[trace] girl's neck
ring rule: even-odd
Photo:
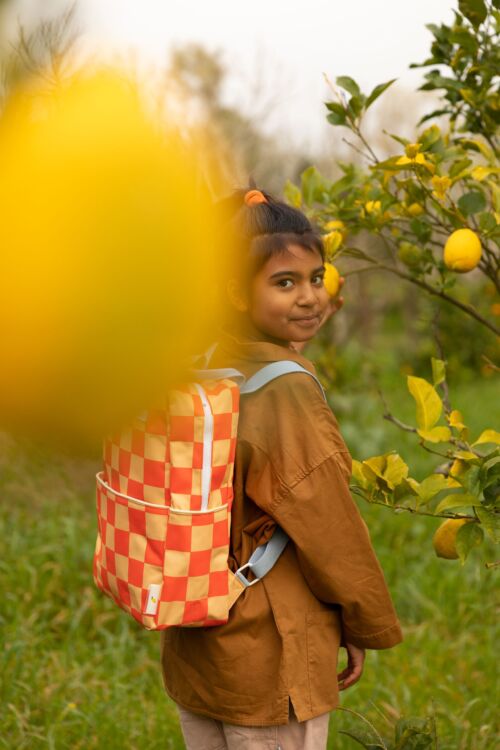
[[[237,317],[233,317],[231,321],[224,326],[226,330],[234,335],[246,338],[256,342],[264,342],[271,343],[276,345],[294,350],[294,349],[290,342],[283,341],[269,336],[264,333],[255,327],[248,315],[241,314]]]

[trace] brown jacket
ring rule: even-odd
[[[254,549],[268,539],[278,523],[291,539],[275,566],[262,581],[247,589],[232,608],[228,624],[210,628],[171,628],[162,633],[162,662],[167,693],[179,704],[196,713],[239,725],[271,725],[288,723],[289,699],[300,722],[334,709],[338,703],[337,658],[341,640],[370,649],[386,649],[402,641],[401,630],[364,522],[348,490],[352,460],[334,417],[313,377],[294,372],[280,377],[255,393],[242,397],[235,468],[230,565],[234,571],[248,560]],[[209,366],[234,366],[248,377],[271,361],[293,359],[314,373],[312,363],[294,351],[270,343],[239,340],[225,333]]]

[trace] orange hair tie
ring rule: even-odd
[[[261,191],[254,189],[247,191],[244,197],[244,202],[247,206],[251,206],[264,203],[268,203],[266,198]]]

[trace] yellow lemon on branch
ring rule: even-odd
[[[433,546],[437,556],[446,559],[457,559],[459,557],[456,546],[456,539],[459,529],[470,520],[467,519],[459,518],[461,519],[448,519],[441,524],[436,531],[433,538]]]
[[[455,231],[449,236],[445,244],[444,251],[444,261],[446,266],[451,270],[462,273],[470,271],[476,267],[480,260],[482,252],[480,240],[477,234],[473,231],[467,228],[463,228]]]
[[[329,262],[324,263],[325,268],[324,285],[328,293],[333,298],[338,292],[340,284],[340,275],[337,269]]]

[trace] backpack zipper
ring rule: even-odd
[[[203,453],[201,484],[201,493],[202,497],[201,506],[201,510],[207,510],[210,495],[212,472],[212,452],[214,429],[214,418],[206,392],[199,384],[195,383],[195,386],[199,394],[201,400],[204,413]]]

